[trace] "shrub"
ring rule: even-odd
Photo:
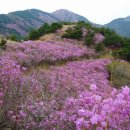
[[[61,28],[62,28],[62,24],[60,23],[52,23],[50,27],[50,32],[52,32],[52,33]]]
[[[96,46],[95,44],[95,48],[96,52],[99,52],[104,50],[104,44],[102,43],[98,43]]]
[[[58,113],[60,115],[58,119],[61,119],[63,123],[63,124],[60,125],[65,127],[62,127],[67,130],[70,128],[70,129],[77,130],[124,130],[129,130],[130,126],[129,115],[130,117],[130,106],[129,102],[130,94],[129,96],[130,90],[127,86],[126,86],[121,89],[121,91],[113,90],[112,90],[110,94],[108,91],[108,95],[110,96],[103,97],[97,94],[96,91],[96,86],[91,84],[90,91],[86,91],[80,94],[78,98],[73,98],[73,97],[66,100],[64,110]]]
[[[72,43],[62,42],[53,42],[53,44],[48,42],[39,42],[28,41],[15,45],[10,45],[5,53],[11,57],[11,58],[16,60],[21,66],[27,66],[25,67],[34,66],[42,63],[46,63],[53,64],[59,61],[64,61],[73,59],[85,56],[88,57],[89,57],[94,54],[94,51],[90,49],[83,46],[71,44]]]
[[[120,49],[116,52],[120,57],[120,58],[130,61],[130,43],[126,41],[121,49]]]
[[[33,40],[38,39],[39,38],[39,34],[37,30],[33,30],[29,32],[29,34],[28,39]]]
[[[122,86],[126,85],[130,86],[130,64],[128,62],[120,61],[122,62],[115,61],[113,62],[107,66],[107,68],[110,74],[110,77],[112,86],[118,88],[116,87],[120,88]]]
[[[120,36],[116,34],[112,35],[107,35],[104,40],[105,47],[106,46],[107,46],[110,47],[108,46],[119,48],[122,46],[123,42],[123,38]]]
[[[61,37],[63,38],[68,38],[80,40],[82,37],[82,30],[80,29],[69,29],[65,32],[68,32]]]
[[[6,57],[0,57],[0,128],[7,127],[12,124],[11,123],[11,122],[8,118],[8,113],[9,111],[13,111],[17,112],[18,106],[23,100],[25,96],[22,90],[23,90],[24,77],[23,76],[21,66],[17,65],[17,63],[9,58],[10,57],[4,56]],[[26,92],[26,88],[24,88],[25,90]],[[2,93],[2,97],[1,95]]]
[[[13,41],[17,41],[17,39],[15,35],[11,35],[10,34],[9,39]]]
[[[88,47],[93,44],[94,40],[93,42],[94,37],[94,33],[92,32],[90,32],[85,39],[85,43]]]
[[[0,40],[0,48],[5,49],[6,47],[7,39],[3,37],[1,37]]]
[[[35,29],[29,32],[28,39],[32,40],[36,40],[37,39],[41,36],[49,33],[52,33],[61,28],[62,28],[62,23],[53,23],[50,25],[46,23],[44,24],[43,25],[43,26],[37,29]]]
[[[39,36],[41,36],[47,33],[48,33],[52,32],[49,30],[51,29],[49,24],[45,23],[46,24],[42,24],[44,25],[38,29]]]
[[[107,36],[114,35],[117,33],[113,30],[108,28],[100,27],[102,28],[98,27],[93,27],[92,29],[96,32],[102,34],[103,36]]]

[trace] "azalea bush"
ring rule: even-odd
[[[14,61],[7,56],[3,56],[5,57],[0,57],[0,128],[11,127],[13,128],[11,129],[15,129],[17,126],[16,122],[12,121],[11,119],[17,118],[18,120],[20,117],[14,115],[18,114],[21,109],[21,105],[23,105],[29,96],[32,96],[28,94],[31,93],[36,95],[38,90],[41,91],[41,89],[38,89],[38,86],[40,86],[37,82],[37,81],[33,79],[33,77],[24,76],[24,71],[26,71],[26,68],[22,67],[15,61]],[[11,118],[10,116],[11,114]]]
[[[27,77],[34,83],[31,86],[25,101],[18,105],[19,110],[16,111],[11,109],[8,113],[8,117],[12,122],[16,123],[19,129],[30,130],[36,129],[39,130],[45,129],[46,130],[50,130],[52,129],[57,130],[64,129],[62,130],[71,129],[77,130],[92,129],[97,129],[95,130],[106,129],[110,130],[113,129],[130,129],[130,89],[126,86],[119,90],[113,89],[109,86],[108,77],[107,71],[105,70],[105,66],[112,61],[109,60],[87,60],[89,61],[84,61],[68,63],[65,67],[52,67],[50,71],[36,72]],[[29,85],[29,79],[27,83]]]
[[[93,54],[93,51],[85,47],[74,44],[67,43],[45,42],[38,42],[27,41],[29,42],[20,43],[16,45],[10,45],[0,58],[0,128],[4,129],[8,128],[14,130],[94,130],[115,130],[113,129],[122,130],[130,130],[130,89],[128,85],[123,87],[119,89],[114,89],[111,85],[109,80],[110,76],[107,70],[107,65],[111,63],[112,65],[112,60],[108,59],[98,59],[92,60],[80,59],[80,61],[74,61],[69,59],[77,58],[81,58],[83,56],[88,56]],[[48,62],[51,63],[60,61],[69,60],[64,64],[57,66],[51,66],[47,63],[50,66],[46,69],[42,67],[38,69],[33,68],[33,64],[38,67],[39,63],[43,62],[44,63]],[[27,68],[22,67],[27,65]]]
[[[7,57],[1,57],[0,60],[0,124],[2,128],[5,126],[11,125],[10,124],[10,122],[7,116],[9,110],[16,110],[18,106],[18,105],[22,103],[23,99],[25,96],[23,92],[24,85],[23,87],[24,78],[22,74],[22,68],[14,61],[10,59],[6,56]]]
[[[7,55],[18,62],[21,66],[26,66],[26,67],[35,65],[46,62],[47,63],[53,63],[58,61],[67,60],[73,59],[85,56],[89,58],[90,56],[94,54],[94,51],[83,46],[73,44],[65,42],[61,43],[63,42],[39,42],[27,41],[27,42],[16,44],[18,45],[12,45],[8,46],[6,51]]]
[[[90,90],[91,91],[85,91],[80,94],[78,98],[69,98],[66,100],[64,110],[60,111],[59,114],[59,118],[56,120],[60,119],[62,121],[61,128],[67,129],[86,130],[93,130],[91,129],[99,130],[103,130],[107,129],[109,130],[116,129],[121,130],[126,129],[126,130],[130,129],[130,89],[126,86],[122,88],[119,92],[115,89],[110,92],[105,98],[97,94],[95,85],[91,85]]]
[[[96,90],[97,89],[96,85],[92,84],[90,87],[90,89],[82,92],[76,97],[68,97],[65,101],[63,106],[59,107],[57,105],[57,101],[56,103],[55,98],[49,102],[41,100],[38,101],[33,103],[31,101],[29,105],[25,105],[21,111],[16,116],[20,117],[19,120],[16,118],[13,119],[16,123],[17,121],[20,127],[26,130],[30,130],[36,129],[41,130],[43,129],[48,130],[55,129],[53,130],[58,130],[62,129],[64,130],[68,129],[81,130],[88,130],[94,129],[98,130],[105,129],[111,130],[112,129],[121,129],[121,130],[125,128],[126,130],[130,128],[130,94],[130,90],[127,86],[123,87],[119,92],[115,89],[114,89],[106,95],[106,97],[101,96]]]
[[[94,129],[98,130],[103,129],[109,129],[107,130],[116,129],[130,129],[130,89],[126,86],[120,90],[112,89],[109,85],[108,78],[108,74],[105,68],[106,65],[112,61],[108,60],[89,60],[69,63],[63,67],[51,67],[50,71],[36,72],[36,73],[24,76],[23,73],[26,69],[18,65],[18,63],[12,60],[7,57],[2,57],[0,61],[1,71],[0,75],[1,87],[0,95],[1,123],[0,121],[1,127],[9,127],[13,129],[28,130],[44,130],[60,130],[73,129],[75,130]]]

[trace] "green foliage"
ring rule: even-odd
[[[7,39],[3,37],[0,37],[0,48],[5,49],[6,47]]]
[[[106,46],[110,46],[117,47],[121,47],[123,44],[123,38],[120,36],[116,34],[110,34],[112,35],[107,35],[104,40],[105,47]]]
[[[123,43],[121,48],[120,48],[114,52],[114,56],[115,55],[119,58],[129,61],[130,61],[130,38],[121,38],[123,39],[122,42]]]
[[[75,29],[77,28],[72,29],[70,28],[65,32],[68,32],[61,37],[63,38],[67,38],[80,40],[82,37],[82,30],[80,29]]]
[[[104,50],[104,48],[108,48],[114,50],[113,52],[114,56],[120,58],[130,61],[130,38],[124,38],[117,34],[116,33],[116,32],[108,28],[100,27],[102,28],[93,26],[89,23],[86,23],[82,21],[75,23],[65,22],[57,23],[53,23],[50,25],[46,23],[41,27],[39,29],[30,31],[28,38],[28,39],[33,40],[35,40],[39,38],[39,37],[49,33],[52,33],[61,28],[62,28],[62,25],[75,25],[75,27],[71,28],[70,27],[62,37],[63,38],[67,38],[80,40],[81,39],[85,40],[85,44],[88,46],[89,46],[94,45],[94,46],[96,51],[99,52]],[[94,44],[94,41],[93,41],[95,33],[99,33],[103,35],[105,38],[103,42],[103,43],[95,45]],[[88,34],[84,39],[82,29],[83,28],[87,29],[89,33]]]
[[[118,88],[116,87],[121,87],[126,85],[130,86],[130,64],[127,62],[119,62],[115,61],[113,62],[107,66],[108,72],[109,70],[111,83],[112,86]]]
[[[52,23],[50,27],[50,32],[54,32],[59,29],[62,28],[62,24],[60,23]]]
[[[72,22],[61,22],[62,25],[71,25],[75,23]]]
[[[29,32],[29,34],[28,39],[31,40],[35,40],[39,38],[39,34],[37,30],[33,30]]]
[[[96,52],[99,52],[104,50],[104,44],[102,43],[98,43],[96,46],[95,44],[95,48]]]
[[[93,26],[89,23],[87,23],[83,21],[80,21],[76,23],[76,25],[75,29],[82,29],[83,27],[87,29],[91,29],[92,27]]]
[[[99,33],[105,36],[105,38],[103,42],[103,43],[105,47],[110,47],[108,48],[114,49],[114,53],[113,53],[116,58],[119,58],[124,59],[130,61],[130,38],[125,38],[117,34],[116,33],[116,32],[108,28],[101,27],[103,28],[92,27],[92,31],[93,29],[95,33]],[[88,36],[88,41],[86,43],[91,45],[92,41],[92,40],[91,36],[90,39]],[[97,51],[100,47],[99,46],[95,46],[95,48]]]
[[[93,44],[93,40],[95,33],[94,32],[90,32],[85,39],[85,43],[88,47]]]
[[[10,34],[9,39],[13,41],[17,41],[17,37],[15,35],[11,35]]]
[[[130,44],[126,45],[128,46],[125,46],[119,50],[117,52],[119,56],[123,59],[130,61]]]
[[[87,23],[83,21],[78,21],[80,22],[75,23],[74,22],[75,26],[74,28],[70,28],[65,32],[67,33],[63,35],[62,38],[67,38],[76,39],[80,40],[83,36],[81,35],[83,35],[82,28],[90,29],[91,28],[91,24],[89,23]]]
[[[85,26],[86,29],[91,29],[92,27],[93,26],[89,23],[86,23]]]
[[[77,29],[81,29],[81,28],[86,26],[86,23],[84,21],[80,21],[76,23],[76,27]]]
[[[45,23],[46,24],[42,24],[44,25],[37,30],[37,31],[40,37],[41,36],[43,35],[51,32],[51,28],[49,24]]]
[[[99,33],[103,35],[103,36],[107,36],[114,35],[117,33],[113,30],[108,28],[103,27],[99,28],[101,27],[92,27],[92,29],[96,32],[94,33]]]
[[[61,28],[62,28],[62,23],[53,23],[50,25],[46,23],[44,24],[43,25],[43,26],[38,29],[30,31],[28,37],[28,39],[33,40],[35,40],[39,38],[39,37],[49,33],[52,33]]]

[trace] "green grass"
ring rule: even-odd
[[[119,61],[115,61],[113,62],[107,66],[107,68],[110,74],[110,77],[111,85],[116,88],[121,88],[121,87],[126,85],[130,87],[130,63],[126,62],[121,62],[123,61],[117,62]]]

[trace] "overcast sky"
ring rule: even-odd
[[[12,12],[12,11],[29,9],[34,8],[42,10],[48,12],[52,12],[59,9],[67,9],[74,12],[84,16],[91,21],[100,24],[105,24],[116,18],[123,17],[130,15],[130,0],[0,0],[0,14],[5,13]]]

